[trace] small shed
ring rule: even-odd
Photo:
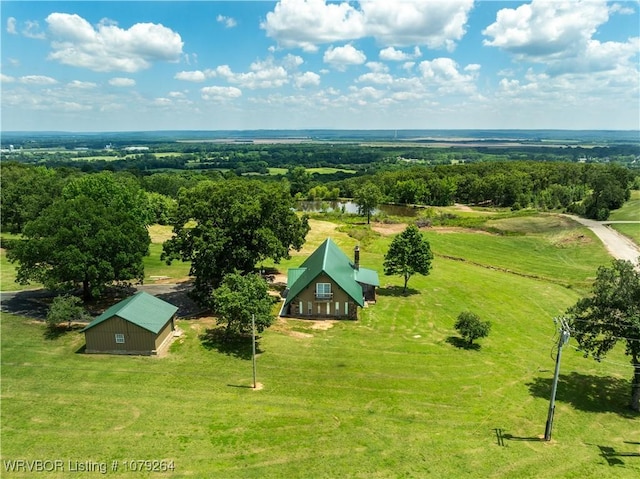
[[[174,321],[178,307],[145,292],[140,292],[110,307],[102,314],[96,318],[82,330],[85,334],[86,346],[85,352],[90,353],[125,354],[154,355],[161,349],[168,344],[172,337],[175,329]]]

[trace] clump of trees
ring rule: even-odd
[[[354,200],[358,208],[359,214],[363,215],[367,217],[367,224],[369,224],[371,215],[382,200],[382,193],[377,185],[371,182],[367,182],[356,192]]]
[[[403,293],[407,293],[407,285],[410,277],[417,273],[425,276],[429,274],[432,266],[433,255],[429,243],[422,235],[416,225],[409,225],[405,230],[394,238],[385,257],[383,265],[385,275],[399,275],[403,277],[404,281]]]
[[[491,328],[491,323],[488,321],[482,321],[477,314],[469,311],[463,311],[458,316],[454,325],[455,329],[459,332],[463,339],[471,346],[474,340],[480,339],[488,336]]]
[[[610,267],[603,266],[599,268],[590,295],[581,299],[566,312],[571,331],[586,356],[590,356],[599,361],[620,342],[624,344],[626,355],[631,357],[634,372],[631,383],[630,407],[636,411],[640,411],[640,271],[629,261],[615,260]]]
[[[180,190],[175,216],[172,222],[174,236],[163,244],[162,258],[169,263],[176,259],[191,262],[190,275],[194,277],[193,298],[202,305],[210,305],[212,291],[220,285],[226,275],[237,271],[243,274],[251,273],[256,265],[269,257],[277,263],[282,259],[289,258],[290,249],[299,250],[302,246],[309,228],[307,217],[298,217],[294,210],[294,201],[286,187],[276,183],[251,182],[242,180],[228,180],[216,182],[202,182],[193,188]]]
[[[22,239],[12,241],[7,254],[9,261],[18,263],[16,278],[22,285],[33,281],[40,282],[50,289],[59,290],[71,290],[81,285],[84,297],[88,299],[101,293],[107,285],[126,282],[130,280],[142,281],[144,276],[143,258],[149,253],[150,238],[146,228],[148,221],[148,210],[145,195],[136,182],[116,177],[110,172],[82,176],[69,179],[60,195],[36,217],[25,224],[22,231]]]

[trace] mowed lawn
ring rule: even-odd
[[[261,390],[253,391],[250,346],[220,350],[203,341],[202,334],[215,323],[209,318],[177,322],[184,333],[165,358],[121,357],[79,354],[85,340],[74,331],[54,340],[44,339],[43,325],[5,313],[2,318],[2,458],[107,462],[120,461],[120,470],[108,474],[120,477],[311,478],[485,477],[544,478],[635,478],[640,476],[640,425],[627,408],[632,370],[620,347],[600,363],[582,357],[572,339],[563,354],[552,442],[541,441],[547,416],[557,337],[552,319],[574,303],[598,265],[610,261],[597,241],[584,242],[580,235],[591,238],[585,229],[571,230],[565,242],[561,227],[541,226],[535,218],[532,224],[517,227],[534,231],[520,236],[499,236],[455,230],[427,230],[435,254],[432,275],[412,277],[406,297],[400,293],[401,278],[382,276],[382,260],[393,235],[381,234],[361,249],[361,264],[379,270],[382,284],[376,304],[364,309],[358,322],[280,320],[260,337],[257,365]],[[491,335],[472,349],[461,348],[452,324],[462,310],[471,310],[492,322]],[[356,241],[328,222],[314,221],[305,249],[278,267],[295,266],[329,235],[350,255]],[[172,460],[176,470],[170,473],[125,472],[122,460]],[[33,477],[32,473],[7,473],[3,462],[2,477]],[[73,477],[101,477],[100,473],[77,474]],[[45,477],[70,477],[61,471]]]
[[[623,205],[623,207],[617,210],[612,211],[609,219],[613,221],[632,221],[639,222],[636,224],[612,224],[611,227],[633,240],[636,244],[640,245],[640,190],[633,190],[631,193],[631,199]]]

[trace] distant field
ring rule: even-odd
[[[611,262],[601,245],[584,229],[549,215],[494,220],[493,227],[520,235],[496,235],[453,228],[424,229],[435,255],[431,276],[412,276],[407,297],[400,293],[402,278],[381,275],[383,258],[398,225],[384,225],[361,252],[361,265],[379,270],[381,282],[377,303],[364,309],[358,322],[280,320],[260,336],[256,371],[263,390],[253,391],[249,345],[214,347],[201,337],[214,323],[211,317],[177,322],[184,333],[165,358],[119,357],[78,354],[85,341],[77,330],[53,340],[45,339],[43,325],[17,316],[2,314],[1,332],[2,459],[60,459],[64,461],[121,461],[117,477],[324,478],[613,478],[640,478],[638,417],[626,409],[632,370],[620,347],[601,362],[583,358],[572,338],[562,357],[552,442],[541,441],[547,415],[557,337],[552,319],[576,302],[599,266]],[[349,255],[357,242],[329,221],[311,220],[312,229],[303,250],[276,267],[283,271],[300,263],[328,235]],[[457,314],[467,309],[492,322],[492,332],[473,349],[461,349],[453,325]],[[173,460],[174,473],[125,472],[124,459]],[[167,231],[163,226],[152,229],[155,253]],[[67,478],[69,473],[47,473],[48,479]],[[6,474],[16,478],[34,477],[30,472]]]
[[[351,174],[355,174],[356,170],[325,167],[320,168],[306,168],[307,172],[311,174],[332,174],[340,172]]]

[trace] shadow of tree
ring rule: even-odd
[[[403,286],[389,286],[382,288],[378,288],[375,293],[380,296],[385,296],[398,297],[409,296],[419,294],[418,290],[411,288],[407,288],[407,292],[403,292]]]
[[[480,345],[476,343],[469,344],[467,341],[459,337],[454,336],[450,336],[446,338],[446,342],[460,349],[470,350],[474,350],[476,351],[480,350]]]
[[[577,409],[588,412],[614,412],[628,418],[638,417],[638,414],[628,407],[628,398],[630,394],[630,381],[618,378],[586,375],[575,372],[559,375],[556,397],[557,401],[569,403]],[[527,384],[532,395],[543,398],[549,398],[551,390],[553,378],[536,378],[531,382]]]
[[[221,353],[241,359],[248,360],[252,360],[252,352],[251,335],[227,335],[224,327],[209,328],[199,337],[204,347],[209,350],[216,350]],[[259,335],[256,341],[256,355],[263,352],[259,346]]]
[[[43,333],[43,337],[48,340],[55,340],[64,335],[68,333],[79,331],[83,329],[87,324],[73,324],[69,327],[67,324],[61,325],[63,324],[52,327],[48,325]]]

